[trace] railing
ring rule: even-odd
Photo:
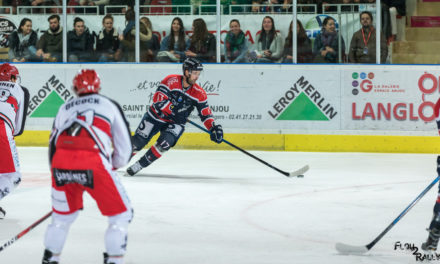
[[[229,5],[229,14],[253,14],[258,13],[256,14],[263,13],[277,13],[281,14],[292,13],[293,5],[265,5],[263,4],[257,5]],[[317,14],[317,4],[298,4],[297,7],[297,14]]]
[[[140,8],[140,14],[143,15],[190,15],[194,14],[192,5],[141,5]]]
[[[196,13],[198,15],[215,15],[216,13],[216,5],[200,5]],[[224,14],[224,7],[225,6],[221,5],[221,14]]]
[[[216,5],[140,5],[140,14],[145,15],[216,15]],[[221,13],[225,14],[224,10],[227,9],[229,14],[251,14],[274,13],[284,14],[291,13],[293,5],[279,5],[261,4],[259,5],[221,5]],[[55,13],[62,14],[62,6],[17,6],[17,14],[44,14]],[[76,14],[91,15],[95,15],[99,14],[99,6],[67,6],[68,11]],[[297,14],[317,14],[317,4],[299,4],[297,7]],[[123,14],[122,9],[127,8],[127,5],[106,5],[104,8],[104,15],[109,14]],[[12,7],[8,7],[1,7],[0,11],[9,9],[9,14],[12,14]]]
[[[17,9],[17,13],[18,15],[25,14],[51,14],[56,13],[61,14],[62,12],[62,7],[60,6],[18,6]],[[73,9],[75,14],[90,14],[94,15],[99,14],[99,6],[67,6],[67,9]],[[56,12],[52,12],[55,8]]]
[[[114,14],[121,15],[125,13],[121,12],[117,12],[116,10],[119,10],[117,11],[124,9],[124,8],[126,9],[129,7],[126,5],[108,5],[104,6],[104,14]]]
[[[12,11],[13,7],[11,6],[0,6],[0,13],[3,14],[8,15],[12,15]]]

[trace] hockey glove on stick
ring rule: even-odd
[[[213,124],[212,128],[210,130],[210,136],[211,140],[219,144],[223,141],[223,132],[222,127],[221,125],[217,125]]]

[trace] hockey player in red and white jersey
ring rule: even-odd
[[[99,95],[100,88],[100,80],[95,70],[81,70],[73,79],[73,89],[78,97],[65,103],[60,107],[54,122],[50,138],[49,155],[52,178],[52,220],[47,229],[44,242],[45,248],[42,264],[57,264],[70,227],[83,207],[83,193],[88,192],[96,202],[101,213],[108,218],[108,227],[105,234],[105,244],[104,263],[122,264],[127,244],[127,227],[133,216],[133,211],[128,197],[115,170],[126,165],[131,157],[132,149],[129,127],[127,122],[119,105],[115,102],[106,97]]]
[[[428,238],[426,242],[422,243],[421,248],[426,251],[436,251],[440,237],[440,184],[437,199],[433,211],[433,216],[428,230],[429,232]],[[440,97],[434,107],[434,114],[439,134],[440,136]],[[437,158],[437,172],[440,176],[440,155]]]
[[[141,121],[132,139],[134,151],[139,151],[150,141],[153,136],[160,132],[160,135],[156,143],[136,162],[127,169],[127,174],[132,176],[159,158],[167,151],[176,144],[181,135],[183,134],[186,122],[191,112],[196,108],[203,124],[211,133],[211,140],[217,143],[221,143],[223,139],[223,131],[221,125],[215,123],[211,110],[208,104],[206,92],[196,83],[203,68],[202,64],[197,60],[193,58],[188,58],[182,63],[183,75],[170,75],[163,79],[154,95],[152,104]]]
[[[29,102],[29,94],[28,90],[17,83],[19,80],[19,73],[17,68],[7,63],[5,63],[0,66],[0,154],[0,200],[7,195],[20,183],[21,179],[19,160],[14,138],[22,134],[24,129],[27,110]],[[0,220],[6,215],[5,210],[0,207]]]

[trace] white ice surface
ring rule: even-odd
[[[425,228],[429,225],[437,192],[437,185],[371,250],[363,256],[347,256],[338,254],[335,249],[336,241],[354,245],[366,245],[388,226],[426,186],[435,179],[435,155],[423,154],[312,153],[292,152],[251,152],[259,157],[286,171],[292,171],[309,163],[310,169],[302,179],[286,177],[237,151],[197,151],[171,150],[155,163],[143,171],[136,177],[123,177],[122,181],[131,199],[136,214],[129,228],[128,249],[125,260],[126,264],[263,264],[323,263],[328,264],[381,263],[385,264],[419,263],[409,250],[394,250],[395,242],[420,244],[428,237]],[[50,211],[50,179],[47,158],[47,148],[19,148],[23,177],[21,185],[11,194],[0,201],[0,205],[8,212],[6,218],[0,221],[0,246],[6,242],[35,221]],[[85,193],[85,208],[71,228],[61,259],[61,264],[93,264],[102,263],[103,239],[107,221],[99,212],[93,200]],[[49,221],[45,221],[14,243],[0,252],[0,264],[25,264],[41,263],[44,233]]]

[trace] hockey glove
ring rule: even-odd
[[[439,176],[440,174],[440,155],[438,156],[437,157],[437,172]]]
[[[219,144],[220,143],[222,142],[223,138],[223,132],[222,127],[221,125],[217,125],[213,124],[212,128],[210,130],[210,136],[211,140]]]

